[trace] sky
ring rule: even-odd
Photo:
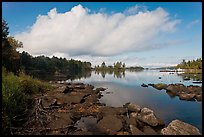
[[[91,62],[92,66],[99,65],[104,61],[108,65],[113,65],[114,62],[119,61],[124,62],[128,66],[157,67],[173,66],[179,63],[184,59],[189,60],[200,58],[202,58],[202,2],[2,2],[2,17],[8,23],[10,35],[23,42],[23,48],[18,51],[26,51],[34,56],[44,55],[50,57],[54,56]]]

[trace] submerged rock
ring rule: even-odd
[[[183,122],[179,120],[173,120],[167,127],[162,129],[161,132],[162,135],[201,135],[201,134],[197,128],[189,124]]]

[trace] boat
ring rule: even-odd
[[[197,84],[201,84],[203,82],[201,81],[194,81],[191,83]]]

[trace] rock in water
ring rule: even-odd
[[[149,86],[143,83],[141,86],[143,87],[147,87]]]
[[[167,127],[162,129],[161,132],[162,135],[201,135],[201,134],[197,128],[189,124],[183,122],[179,120],[175,120],[171,122]]]
[[[151,126],[157,126],[158,124],[158,120],[151,109],[147,108],[143,108],[139,114],[138,115],[138,119],[143,122]]]
[[[179,99],[182,100],[194,101],[195,99],[194,100],[195,94],[190,94],[184,93],[180,93],[179,95]]]

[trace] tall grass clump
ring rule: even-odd
[[[3,119],[2,124],[3,134],[10,134],[10,128],[16,126],[17,120],[16,121],[17,116],[26,114],[27,115],[32,109],[34,102],[32,95],[41,92],[47,91],[51,89],[51,87],[48,83],[42,82],[29,76],[24,74],[20,74],[19,76],[14,75],[12,72],[7,72],[5,68],[2,68],[2,121]]]

